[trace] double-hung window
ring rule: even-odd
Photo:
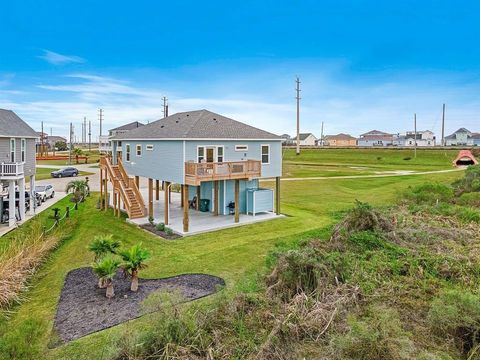
[[[202,163],[205,158],[205,148],[201,146],[197,148],[197,161],[198,163]]]
[[[136,156],[141,156],[142,154],[142,146],[141,144],[137,144],[136,147]]]
[[[218,146],[217,149],[217,162],[221,163],[222,162],[224,161],[224,147],[222,146]]]
[[[270,145],[261,145],[261,160],[262,164],[269,164],[270,162]]]
[[[21,161],[24,162],[25,162],[26,158],[26,139],[21,139]]]
[[[130,144],[126,144],[125,157],[126,155],[126,161],[130,161],[131,151]]]
[[[15,150],[16,146],[16,142],[15,138],[11,138],[10,141],[10,162],[14,163],[15,162],[16,162]]]

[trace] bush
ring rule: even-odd
[[[157,231],[164,231],[165,229],[165,224],[163,223],[158,223],[155,228],[156,228]]]
[[[454,187],[456,195],[460,195],[464,193],[473,192],[480,192],[480,165],[476,165],[474,166],[469,166],[465,172],[465,174],[463,178],[456,181],[451,185]]]
[[[413,202],[417,204],[427,204],[431,205],[435,204],[439,202],[449,202],[453,199],[454,193],[453,189],[449,186],[441,184],[435,183],[430,183],[426,184],[413,187],[409,187],[405,193],[404,198],[408,201]]]
[[[165,226],[164,229],[165,234],[170,236],[171,235],[175,234],[174,233],[172,229],[168,227]]]
[[[148,219],[148,221],[151,226],[155,226],[154,218],[151,216],[149,216]]]
[[[464,193],[457,199],[457,203],[460,205],[465,206],[476,207],[480,207],[480,192],[473,192],[471,193]]]
[[[438,331],[440,335],[448,334],[455,339],[461,351],[466,355],[479,344],[480,324],[480,296],[467,291],[455,290],[451,290],[442,294],[433,301],[428,316],[428,320],[432,328]]]
[[[403,160],[407,161],[411,160],[411,157],[405,157]]]

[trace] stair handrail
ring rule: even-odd
[[[107,157],[102,157],[103,161],[100,162],[106,167],[106,168],[109,174],[113,184],[117,183],[120,190],[121,195],[122,199],[126,205],[126,209],[129,216],[130,218],[130,215],[132,204],[128,196],[127,195],[122,181],[120,181],[113,170],[111,162],[109,158]]]
[[[117,165],[128,187],[132,189],[139,204],[143,214],[145,214],[145,204],[142,196],[136,183],[133,178],[129,177],[124,169],[122,161],[117,161]]]

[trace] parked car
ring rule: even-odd
[[[50,173],[53,178],[70,177],[78,176],[79,172],[79,170],[75,168],[71,167],[66,167],[68,168],[61,169]]]
[[[44,202],[48,199],[46,198],[53,198],[55,194],[54,188],[53,185],[49,184],[47,185],[39,185],[35,186],[35,192],[37,195],[38,193],[41,198],[42,202]]]
[[[30,208],[30,193],[27,191],[25,191],[25,211],[28,211]],[[8,212],[9,206],[9,199],[8,197],[3,199],[3,209]],[[15,205],[18,209],[19,203],[19,199],[20,195],[19,191],[16,191],[15,194]]]

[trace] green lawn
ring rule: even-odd
[[[36,172],[36,180],[42,180],[51,178],[51,172],[54,171],[58,170],[58,168],[45,168],[37,167]],[[93,173],[88,172],[84,171],[80,171],[79,175],[82,176],[92,175]]]
[[[387,205],[393,203],[405,187],[431,181],[450,183],[463,173],[446,173],[441,174],[365,179],[344,179],[293,181],[282,183],[282,211],[288,217],[271,221],[189,237],[174,241],[166,241],[139,230],[122,219],[114,218],[110,212],[101,212],[95,208],[95,194],[73,214],[78,225],[73,227],[69,237],[35,276],[26,302],[17,308],[7,325],[10,329],[19,328],[26,320],[33,319],[41,321],[44,331],[30,340],[39,346],[45,357],[57,359],[97,359],[102,357],[107,348],[114,346],[114,339],[127,328],[148,326],[148,317],[141,318],[77,340],[53,350],[47,348],[53,336],[52,329],[57,302],[67,271],[91,264],[92,258],[85,247],[96,234],[112,233],[127,246],[140,241],[153,252],[147,270],[142,272],[142,277],[161,277],[193,272],[206,273],[223,277],[230,290],[255,274],[263,271],[267,254],[276,244],[297,241],[301,238],[309,238],[317,231],[333,223],[337,212],[351,207],[355,199],[378,205]],[[320,163],[317,157],[319,153],[304,151],[299,160]],[[438,169],[448,166],[448,161],[443,161],[441,155],[432,156],[433,168]],[[336,154],[340,162],[361,161],[356,155]],[[366,157],[365,164],[375,163],[376,155]],[[65,208],[69,199],[65,199],[55,206]],[[295,156],[287,152],[285,158],[292,161]],[[387,153],[394,159],[404,155]],[[269,181],[265,186],[273,186]],[[211,301],[207,298],[201,301]],[[427,165],[417,164],[422,167]]]

